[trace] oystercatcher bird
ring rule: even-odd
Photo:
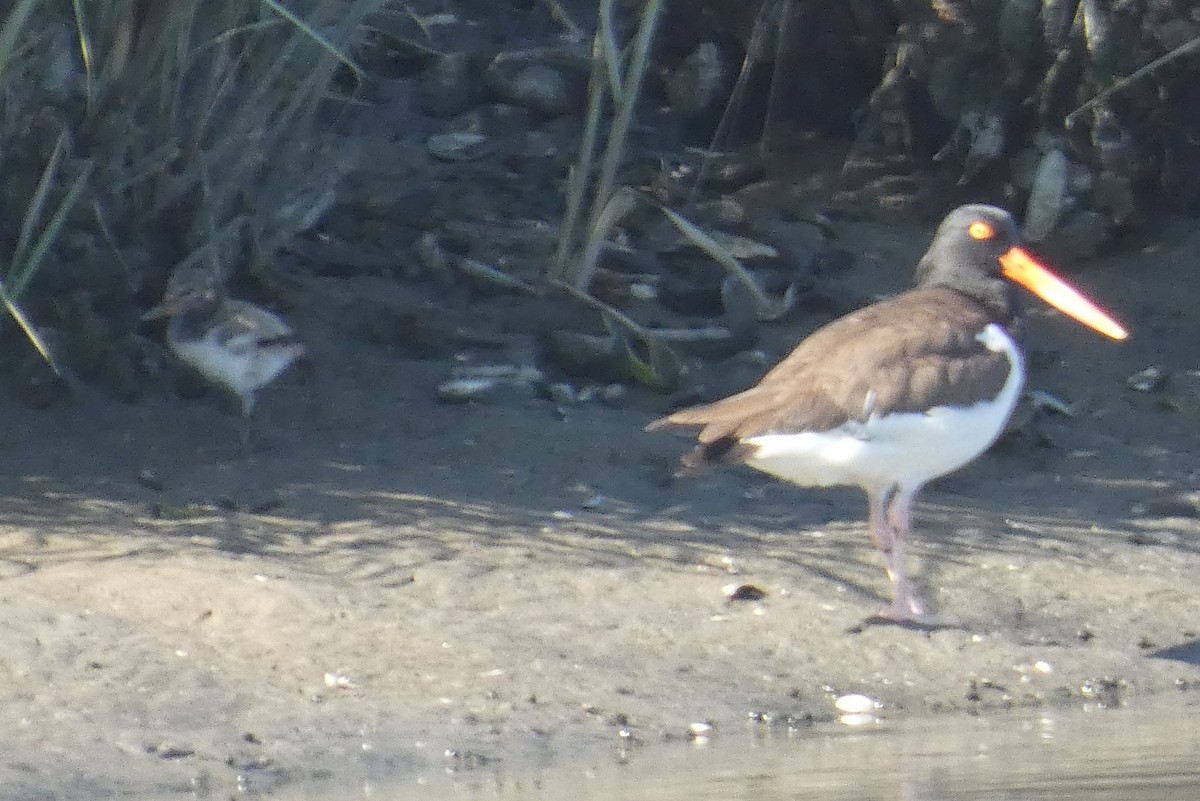
[[[949,212],[916,269],[916,288],[835,320],[814,332],[752,388],[708,405],[682,410],[650,424],[647,431],[670,426],[699,426],[698,445],[682,459],[685,472],[716,464],[740,463],[802,487],[860,486],[868,496],[870,537],[885,558],[894,600],[873,619],[920,626],[938,626],[941,620],[928,613],[908,581],[904,546],[910,532],[913,500],[923,485],[974,460],[998,438],[1015,407],[1026,376],[1024,357],[1014,334],[1020,315],[1019,284],[1064,313],[1114,339],[1126,339],[1127,331],[1097,306],[1053,274],[1019,246],[1018,226],[1008,212],[989,205],[966,205]]]
[[[241,432],[243,451],[249,448],[249,422],[256,398],[256,392],[273,381],[294,362],[304,356],[306,349],[286,323],[275,314],[249,302],[229,298],[213,278],[204,278],[195,283],[186,279],[169,286],[163,301],[142,317],[147,320],[169,316],[166,337],[169,348],[179,358],[207,379],[235,394],[240,402],[243,423]]]

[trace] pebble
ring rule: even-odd
[[[593,510],[598,509],[607,503],[608,500],[606,496],[602,494],[596,494],[584,500],[581,504],[582,509]]]
[[[1129,389],[1140,392],[1152,392],[1163,388],[1167,381],[1167,373],[1157,366],[1151,365],[1135,373],[1127,378],[1126,385]]]
[[[348,676],[338,673],[325,672],[324,677],[325,685],[330,688],[343,689],[354,689],[357,685]]]
[[[482,378],[457,378],[444,382],[438,386],[436,392],[438,400],[447,403],[465,403],[482,398],[499,385],[499,380],[489,377]]]
[[[487,150],[488,138],[482,133],[470,131],[436,134],[429,137],[426,141],[427,148],[432,156],[439,160],[449,162],[457,162],[473,160],[482,157]]]
[[[139,473],[137,479],[138,483],[151,490],[160,491],[164,490],[164,484],[155,471],[149,468],[143,468]]]
[[[743,602],[758,601],[767,597],[767,592],[756,586],[751,584],[732,583],[726,585],[723,589],[724,594],[729,602]]]
[[[583,90],[586,84],[586,79],[581,80],[582,75],[569,74],[563,66],[552,62],[552,55],[547,53],[545,59],[538,56],[507,53],[497,56],[487,70],[487,81],[499,99],[503,102],[551,117],[583,111]]]
[[[607,406],[616,408],[623,405],[628,395],[628,391],[625,385],[618,383],[613,383],[605,386],[601,389],[599,395],[601,403]]]
[[[713,106],[724,95],[725,71],[721,51],[715,43],[706,41],[698,44],[676,69],[666,76],[665,85],[670,106],[674,111],[685,114],[695,114]]]
[[[552,402],[561,405],[571,405],[577,402],[579,395],[571,384],[563,382],[550,384],[547,391]]]

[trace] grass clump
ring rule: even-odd
[[[21,0],[0,16],[0,166],[7,178],[0,192],[0,254],[4,259],[5,300],[15,302],[35,288],[47,315],[54,314],[55,300],[82,289],[99,298],[98,305],[140,302],[161,289],[173,267],[195,265],[226,279],[235,265],[265,266],[280,246],[313,224],[334,201],[337,184],[353,163],[353,150],[334,136],[321,135],[320,122],[340,107],[332,91],[339,71],[353,82],[358,73],[348,55],[363,36],[367,16],[385,4],[380,0],[174,0],[170,2]]]

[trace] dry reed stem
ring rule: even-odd
[[[569,182],[567,203],[555,260],[549,272],[551,278],[559,279],[580,290],[586,290],[594,273],[595,263],[578,257],[597,248],[597,238],[607,237],[608,229],[599,223],[605,216],[605,210],[614,192],[615,181],[649,58],[649,52],[662,4],[661,0],[646,0],[633,42],[628,66],[623,75],[621,49],[616,39],[612,22],[613,0],[601,0],[598,27],[593,48],[593,68],[589,91],[589,105],[579,159]],[[575,249],[576,234],[598,142],[601,137],[602,112],[610,91],[615,113],[604,136],[605,146],[587,209],[586,236],[579,251]]]

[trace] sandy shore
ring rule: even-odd
[[[975,465],[929,490],[919,508],[913,568],[930,598],[962,627],[931,633],[857,625],[886,599],[887,580],[864,535],[862,499],[854,492],[805,493],[738,470],[675,483],[666,479],[684,440],[640,432],[664,401],[635,395],[621,409],[586,403],[560,413],[544,398],[514,396],[465,407],[437,404],[433,390],[447,366],[406,360],[344,337],[313,304],[292,314],[314,352],[314,376],[291,376],[263,399],[262,445],[250,461],[238,458],[234,418],[211,398],[183,402],[164,393],[130,406],[89,394],[44,412],[1,400],[10,429],[4,448],[1,602],[5,669],[2,785],[10,798],[269,789],[315,780],[412,776],[432,766],[555,760],[608,752],[624,741],[685,740],[691,723],[743,730],[753,715],[765,726],[831,721],[835,695],[857,691],[878,699],[892,716],[972,713],[1018,705],[1124,703],[1200,687],[1194,652],[1200,631],[1200,522],[1188,499],[1197,486],[1197,427],[1194,298],[1153,291],[1194,261],[1195,239],[1106,263],[1086,276],[1095,295],[1115,299],[1136,335],[1116,349],[1047,317],[1033,320],[1035,384],[1071,401],[1077,413],[1016,434]],[[1162,364],[1178,379],[1160,394],[1129,392],[1124,378],[1149,364]],[[730,583],[751,584],[767,593],[760,601],[729,604],[723,590]],[[782,325],[763,349],[780,354],[796,333]],[[1161,649],[1191,645],[1193,661],[1159,658]],[[893,247],[907,255],[922,236],[913,231]],[[734,361],[749,381],[757,367]]]

